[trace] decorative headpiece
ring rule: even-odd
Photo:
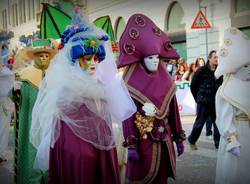
[[[242,32],[236,28],[229,28],[225,30],[224,35],[224,43],[219,52],[218,59],[218,66],[215,72],[215,75],[217,78],[225,74],[229,73],[233,73],[235,72],[243,66],[245,65],[249,65],[250,63],[250,39]]]
[[[122,67],[139,61],[145,57],[156,54],[158,54],[163,57],[169,59],[177,59],[180,57],[172,45],[171,42],[166,33],[156,26],[153,21],[146,16],[141,14],[133,14],[129,19],[126,27],[123,33],[119,42],[120,51],[119,62],[118,67]]]
[[[71,26],[67,26],[66,30],[63,33],[61,39],[61,45],[64,46],[69,42],[72,44],[71,53],[72,61],[75,62],[75,60],[87,55],[96,55],[100,61],[104,60],[104,59],[106,55],[104,47],[103,42],[109,40],[108,36],[104,34],[98,34],[96,30],[97,28],[90,24],[86,19],[81,12],[79,7],[75,7],[75,13],[72,19],[72,24]]]

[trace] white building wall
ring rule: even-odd
[[[106,0],[102,1],[98,0],[87,0],[87,12],[90,17],[92,21],[99,17],[106,15],[110,16],[114,29],[115,27],[115,23],[118,17],[123,17],[127,21],[132,14],[136,13],[141,13],[146,15],[152,19],[163,31],[165,27],[166,15],[168,7],[175,1],[171,0]],[[207,17],[208,21],[212,24],[212,28],[208,30],[208,52],[211,50],[218,50],[223,38],[223,33],[225,29],[231,26],[230,12],[231,6],[231,0],[201,0],[201,6],[207,6]],[[186,23],[187,49],[187,62],[189,63],[194,62],[197,57],[204,57],[206,60],[206,40],[205,29],[200,29],[194,30],[190,28],[199,10],[199,5],[197,0],[180,0],[176,2],[180,3],[184,11],[184,18],[183,22]]]
[[[95,19],[105,15],[109,15],[111,19],[114,29],[116,21],[119,17],[123,17],[126,23],[130,16],[136,13],[142,13],[149,17],[163,30],[165,30],[166,19],[166,15],[170,5],[176,1],[172,0],[82,0],[87,7],[86,12],[89,16],[91,21],[95,20]],[[201,0],[201,6],[207,6],[207,18],[213,27],[208,30],[208,51],[213,49],[218,50],[219,46],[222,42],[224,30],[231,25],[230,15],[231,5],[231,0]],[[190,28],[199,9],[198,0],[178,0],[184,11],[184,18],[183,22],[186,23],[186,27],[187,59],[187,63],[193,62],[199,56],[206,57],[206,43],[205,30],[202,29],[194,30]],[[11,41],[12,46],[13,45],[17,44],[18,40],[21,35],[28,35],[37,30],[37,24],[36,20],[32,20],[16,27],[12,27],[8,24],[10,30],[14,31],[15,37]],[[2,0],[0,3],[0,11],[2,12],[3,9],[8,6],[8,0]],[[10,4],[18,1],[16,0],[10,0]]]
[[[4,29],[3,28],[3,24],[2,20],[3,20],[2,14],[3,10],[5,10],[6,8],[7,12],[7,26],[9,26],[8,13],[9,13],[8,10],[9,12],[8,7],[8,1],[6,0],[1,0],[0,3],[0,30]]]
[[[211,50],[218,50],[223,41],[223,36],[224,30],[231,26],[230,10],[231,10],[231,0],[218,1],[220,0],[206,0],[201,2],[201,6],[207,6],[207,14],[206,16],[212,27],[211,29],[208,29],[207,37],[208,41],[208,52]],[[198,11],[198,2],[196,6],[190,6],[190,11],[186,15],[186,22],[187,44],[187,57],[188,63],[194,62],[197,57],[201,57],[206,58],[206,38],[205,29],[191,29],[191,26]]]
[[[9,20],[8,21],[7,20],[8,24],[7,23],[8,30],[14,32],[14,39],[13,37],[10,41],[10,47],[12,48],[18,44],[19,37],[22,35],[28,36],[29,35],[37,31],[37,23],[35,18],[31,20],[28,20],[28,15],[29,11],[27,3],[29,2],[26,0],[26,6],[25,10],[26,16],[26,22],[21,24],[20,25],[20,20],[19,15],[20,17],[20,11],[18,2],[20,1],[16,0],[9,0],[9,3],[8,2],[8,0],[1,0],[0,3],[0,12],[2,12],[2,10],[7,9],[7,18],[9,19],[9,17],[8,16],[8,12],[9,10],[11,22],[12,22],[12,10],[11,8],[12,4],[17,3],[18,24],[18,26],[14,27],[10,23],[9,25]],[[35,10],[37,6],[37,1],[35,0]],[[8,9],[8,5],[10,6],[10,9]],[[0,18],[1,22],[2,20],[2,17]],[[2,27],[2,22],[1,23],[1,29]],[[1,17],[3,15],[0,15]]]

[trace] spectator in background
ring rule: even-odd
[[[197,58],[195,62],[195,71],[196,71],[201,67],[205,66],[205,62],[206,63],[204,59],[200,57],[201,58]]]
[[[212,131],[212,125],[215,121],[212,117],[208,117],[206,121],[206,135],[208,139],[213,139],[212,136],[213,132]],[[199,58],[197,58],[195,64],[195,71],[196,71],[201,67],[205,66],[205,60],[201,57]]]
[[[218,88],[221,84],[223,79],[221,77],[218,79],[215,78],[214,73],[218,63],[218,58],[216,54],[216,51],[212,50],[209,54],[208,59],[209,57],[209,59],[205,66],[202,67],[197,70],[194,75],[191,84],[191,91],[194,98],[197,104],[197,114],[191,133],[188,138],[188,141],[192,150],[193,148],[194,150],[198,149],[196,145],[196,143],[202,131],[202,129],[208,117],[212,117],[214,121],[216,117],[215,110],[215,96]],[[214,144],[216,149],[218,149],[220,137],[217,127],[213,121],[214,127]]]
[[[177,68],[177,61],[175,60],[170,60],[167,64],[167,69],[169,73],[172,77],[174,79],[176,74]]]
[[[188,68],[188,70],[183,74],[185,75],[183,75],[181,80],[183,81],[187,80],[185,81],[191,81],[195,71],[195,64],[193,63],[191,63]]]
[[[188,66],[186,62],[183,58],[179,58],[178,63],[177,61],[178,65],[183,65],[185,69],[186,72],[188,70]]]
[[[5,44],[3,44],[1,48],[1,54],[0,55],[2,62],[3,65],[8,65],[9,55],[9,49],[7,45]]]
[[[175,80],[177,81],[181,81],[183,76],[186,71],[186,68],[183,62],[182,64],[178,64],[177,73],[176,71]]]

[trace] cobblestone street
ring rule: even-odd
[[[191,150],[187,142],[185,142],[185,154],[177,158],[177,179],[176,184],[213,184],[215,179],[216,157],[217,152],[215,149],[212,140],[207,139],[203,131],[202,134],[197,144],[199,149],[194,151],[195,150]],[[14,184],[13,158],[13,154],[12,150],[14,149],[14,145],[12,136],[9,146],[8,161],[0,165],[0,184]],[[191,130],[194,118],[193,115],[189,117],[183,117],[182,121],[187,137]],[[173,184],[175,182],[172,180],[170,180],[169,184]],[[13,130],[11,129],[11,135],[13,135]]]
[[[191,150],[187,141],[185,143],[185,153],[177,159],[177,184],[214,184],[216,167],[216,160],[217,152],[214,146],[213,141],[214,140],[209,140],[205,135],[205,129],[203,129],[201,136],[197,142],[198,150]],[[181,119],[187,136],[190,134],[194,120],[194,117],[186,117]]]

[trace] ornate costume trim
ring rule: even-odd
[[[170,135],[168,134],[167,133],[165,140],[168,150],[169,154],[169,157],[172,169],[173,174],[173,178],[176,179],[176,163],[175,152],[172,139]],[[168,132],[172,132],[169,129],[171,128],[168,126],[166,126]]]
[[[228,143],[234,142],[238,140],[238,136],[235,134],[228,136],[226,139]]]
[[[142,16],[138,15],[137,17],[136,15],[135,22],[139,27],[145,27],[146,25],[146,21]]]
[[[147,139],[148,138],[147,133],[150,133],[153,129],[153,124],[155,120],[155,117],[149,116],[143,116],[143,115],[139,113],[141,112],[136,112],[136,120],[134,122],[136,126],[139,131],[141,136],[143,139]]]
[[[125,81],[129,91],[130,91],[131,96],[138,101],[143,104],[147,102],[150,103],[154,103],[142,93],[140,91],[128,84],[128,82],[137,64],[138,63],[135,63],[128,67],[127,67],[125,72],[124,73],[124,81]],[[155,117],[158,119],[162,119],[166,116],[168,112],[168,108],[171,101],[176,91],[176,86],[174,82],[173,82],[167,94],[166,94],[160,109],[159,110],[156,106],[156,113]],[[159,64],[164,64],[162,63],[161,63]]]
[[[152,148],[153,146],[152,156],[152,160],[150,168],[148,174],[141,180],[132,181],[127,178],[126,179],[126,183],[129,184],[136,184],[151,183],[154,179],[158,173],[159,168],[161,159],[161,144],[159,143],[153,143]]]
[[[222,97],[226,100],[231,104],[241,110],[247,115],[248,119],[250,119],[250,110],[248,102],[249,102],[249,98],[246,98],[247,96],[249,97],[249,90],[250,84],[249,82],[245,82],[237,79],[231,74],[224,76],[224,81],[221,87],[220,93]],[[240,96],[245,96],[245,98],[247,99],[243,99],[237,98],[239,91],[235,90],[233,90],[233,87],[242,90],[239,92],[245,94]]]
[[[240,113],[242,114],[236,115],[235,119],[238,121],[249,121],[250,123],[250,120],[246,114],[244,113]]]

